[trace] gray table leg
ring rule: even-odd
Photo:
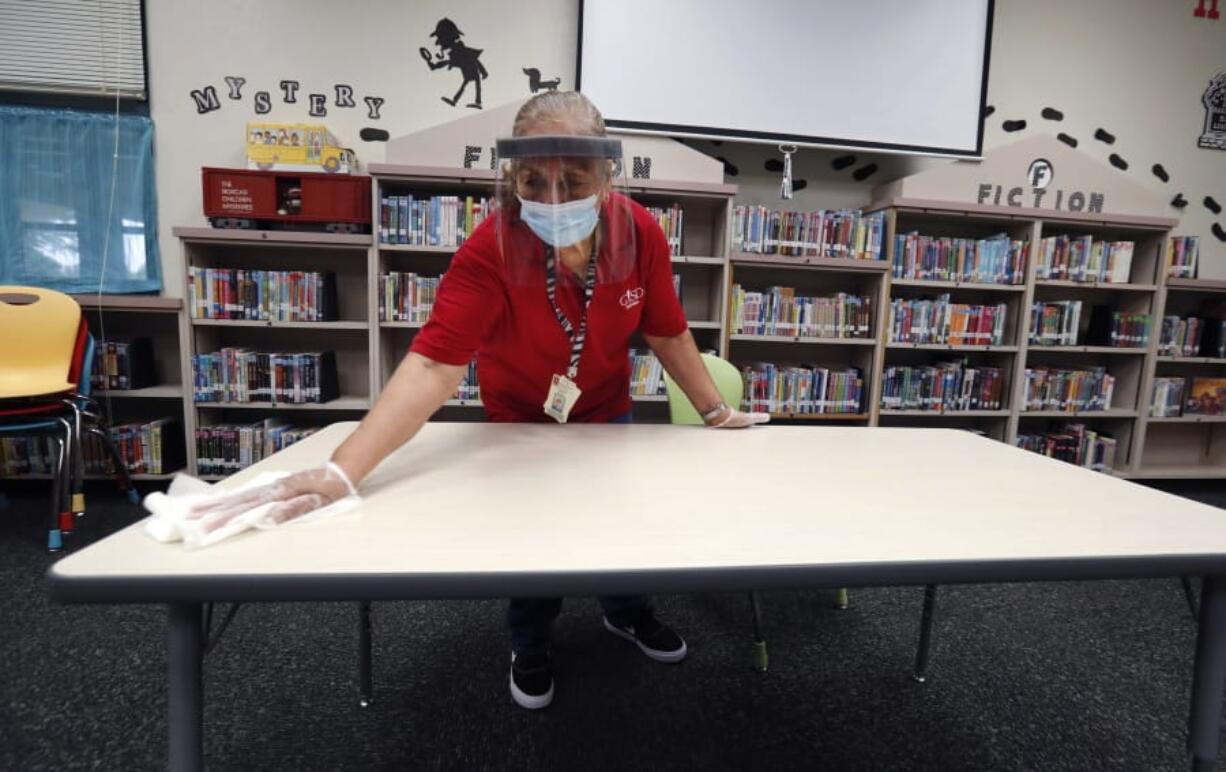
[[[925,589],[924,600],[921,622],[920,636],[913,675],[914,680],[921,683],[925,682],[931,642],[931,634],[937,589],[936,585],[927,585]]]
[[[198,772],[203,769],[202,756],[202,669],[204,631],[201,604],[195,603],[170,604],[168,649],[169,669],[169,768],[175,772]]]
[[[360,648],[359,652],[360,668],[360,704],[363,708],[369,706],[373,701],[372,654],[371,650],[372,646],[371,635],[372,630],[371,619],[371,602],[362,600],[359,604],[359,612]]]
[[[1192,755],[1192,769],[1197,772],[1207,772],[1215,769],[1220,737],[1220,721],[1223,705],[1223,688],[1226,683],[1226,576],[1206,576],[1203,581],[1200,606],[1200,618],[1196,649],[1189,736],[1189,749]]]

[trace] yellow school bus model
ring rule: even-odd
[[[312,172],[355,173],[359,171],[356,157],[351,149],[341,146],[338,139],[323,125],[268,123],[248,123],[246,141],[248,165],[250,169]]]

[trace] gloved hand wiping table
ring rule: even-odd
[[[152,514],[145,524],[146,533],[159,542],[183,541],[188,550],[208,546],[250,528],[271,529],[288,522],[301,523],[329,518],[350,510],[360,501],[356,489],[336,464],[329,462],[320,468],[299,473],[270,472],[259,475],[240,487],[223,491],[198,479],[184,475],[177,476],[165,494],[156,491],[145,498],[144,506]]]

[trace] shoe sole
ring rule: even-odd
[[[687,656],[688,650],[684,640],[680,649],[675,651],[667,652],[651,649],[629,633],[610,623],[606,616],[601,619],[606,630],[617,636],[633,643],[647,656],[656,661],[666,663],[674,663],[679,662]]]
[[[533,710],[538,710],[547,707],[551,704],[554,693],[552,682],[547,692],[542,695],[530,695],[520,689],[515,682],[513,670],[509,676],[510,690],[514,701],[520,706],[526,709]]]

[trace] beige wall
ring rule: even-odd
[[[575,0],[515,2],[366,0],[352,5],[322,0],[214,0],[206,4],[152,0],[147,9],[151,105],[155,122],[161,242],[167,294],[181,295],[177,245],[169,235],[172,225],[202,225],[199,168],[205,165],[242,165],[243,126],[249,119],[307,121],[307,93],[326,93],[328,115],[321,120],[356,149],[363,162],[383,161],[384,145],[359,140],[361,127],[384,128],[394,137],[461,117],[472,110],[444,105],[439,96],[452,94],[461,79],[457,71],[429,72],[417,53],[441,16],[455,20],[491,75],[482,85],[487,108],[529,95],[523,67],[534,66],[572,88],[577,16]],[[1195,0],[997,0],[988,99],[997,111],[987,120],[986,149],[1037,133],[1064,131],[1080,140],[1079,150],[1103,162],[1115,151],[1131,165],[1122,175],[1160,192],[1167,201],[1180,191],[1189,202],[1179,231],[1202,235],[1202,276],[1226,279],[1226,246],[1209,234],[1214,217],[1200,202],[1210,194],[1226,207],[1226,152],[1195,147],[1204,121],[1200,98],[1210,77],[1226,69],[1226,17],[1215,22],[1192,17]],[[873,186],[945,160],[857,155],[857,164],[836,173],[829,165],[838,152],[804,150],[795,160],[796,175],[810,183],[788,206],[800,208],[863,205]],[[742,186],[744,200],[778,206],[778,176],[764,171],[765,159],[779,155],[768,146],[692,141],[691,146],[729,159],[741,172],[727,180]],[[189,91],[214,85],[221,108],[199,116]],[[333,102],[335,84],[353,85],[357,108],[337,108]],[[297,105],[283,104],[278,83],[285,78],[301,82]],[[246,77],[241,100],[228,100],[225,75]],[[269,90],[273,110],[264,117],[254,113],[254,92]],[[362,96],[384,97],[379,121],[368,120]],[[854,170],[874,161],[880,169],[861,184],[851,177]],[[1011,135],[1000,128],[1006,119],[1025,119],[1029,127]],[[1046,105],[1063,111],[1063,122],[1046,121],[1039,115]],[[1092,139],[1099,126],[1117,136],[1112,147]],[[1165,186],[1148,170],[1161,162],[1172,178]],[[1226,228],[1226,213],[1215,218]]]

